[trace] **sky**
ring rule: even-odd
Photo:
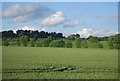
[[[67,36],[71,34],[80,34],[81,37],[87,37],[91,35],[94,36],[100,36],[98,37],[105,36],[110,36],[115,34],[118,33],[118,3],[116,2],[35,2],[3,2],[2,7],[2,30],[14,30],[14,32],[19,29],[28,30],[35,30],[51,32],[60,32],[64,34],[64,36]]]

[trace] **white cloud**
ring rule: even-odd
[[[65,17],[63,12],[59,11],[58,11],[54,14],[50,15],[50,16],[45,18],[44,20],[40,22],[40,24],[46,27],[54,26],[59,24],[65,21],[66,19],[66,17]]]
[[[79,31],[76,33],[81,35],[79,36],[86,38],[92,35],[93,36],[103,37],[104,36],[109,36],[117,34],[117,32],[115,32],[104,30],[99,30],[95,31],[91,29],[84,29],[81,31]]]
[[[12,31],[16,34],[17,32],[16,28],[15,30]]]
[[[10,6],[4,9],[3,8],[2,15],[3,13],[2,17],[5,18],[13,18],[13,20],[11,21],[16,22],[23,22],[28,21],[34,19],[41,18],[47,15],[50,11],[50,9],[37,3],[33,3],[35,4],[18,4]]]
[[[64,24],[63,26],[66,27],[76,27],[76,26],[85,24],[85,22],[83,21],[75,21],[73,22]]]

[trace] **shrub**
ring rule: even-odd
[[[109,37],[108,40],[108,45],[110,49],[114,49],[114,43],[113,40],[114,42],[113,38],[114,39],[113,37]]]
[[[66,42],[66,47],[68,48],[72,48],[72,43],[69,41]]]
[[[21,36],[20,38],[20,42],[24,45],[22,46],[27,46],[28,43],[30,39],[28,36]]]
[[[75,40],[77,48],[81,48],[81,45],[83,40],[80,38],[76,38],[76,40]]]
[[[47,37],[47,38],[43,43],[44,48],[45,47],[49,47],[51,42],[56,38],[54,37],[51,36]]]
[[[30,43],[32,48],[33,47],[35,46],[35,41],[36,41],[34,37],[33,39],[31,39]]]
[[[37,47],[42,47],[42,42],[37,41],[36,44]]]
[[[82,47],[87,48],[88,48],[88,44],[86,40],[85,39],[83,43],[82,41]]]
[[[35,44],[32,40],[30,43],[31,47],[34,47],[35,45]]]
[[[94,46],[92,47],[97,48],[103,48],[103,44],[98,43],[94,43]]]
[[[120,49],[120,44],[116,44],[115,47],[115,49]]]
[[[4,47],[5,46],[9,46],[10,45],[9,40],[8,42],[7,40],[3,42]]]
[[[27,43],[23,43],[23,46],[27,47]]]
[[[16,42],[19,47],[21,44],[19,38],[18,38]]]
[[[88,39],[89,42],[92,43],[98,43],[99,42],[97,37],[89,36]]]
[[[108,43],[108,45],[110,49],[114,49],[114,47],[113,43]]]
[[[99,42],[98,46],[99,48],[103,48],[103,44],[100,44]]]
[[[51,43],[51,47],[65,47],[65,42],[62,40],[56,40],[58,41],[54,41]]]
[[[43,47],[49,47],[50,43],[50,41],[49,40],[45,40],[43,43]]]

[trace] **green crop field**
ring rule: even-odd
[[[118,50],[112,49],[94,49],[76,48],[49,48],[31,47],[3,47],[3,63],[3,79],[116,79],[118,76]]]

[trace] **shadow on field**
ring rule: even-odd
[[[3,73],[34,73],[47,72],[61,72],[66,71],[75,70],[77,68],[74,66],[63,66],[59,67],[49,66],[51,67],[44,68],[40,68],[26,69],[3,69]]]
[[[103,68],[95,67],[97,68],[93,67],[82,67],[70,65],[46,65],[43,67],[39,67],[31,68],[27,68],[13,69],[3,69],[3,71],[1,72],[6,73],[35,73],[50,72],[59,72],[74,73],[97,73],[101,72],[104,73],[102,72],[113,73],[118,73],[118,70],[114,68],[110,69],[111,68]],[[40,66],[42,66],[41,64]]]

